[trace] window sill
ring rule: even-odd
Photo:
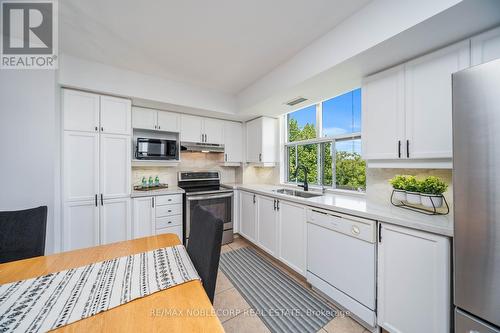
[[[364,197],[366,196],[366,192],[362,192],[351,190],[340,189],[330,188],[326,188],[325,190],[325,194],[347,195],[351,196]],[[286,187],[301,190],[304,188],[298,187],[296,183],[280,183],[280,185]],[[311,192],[321,192],[322,189],[323,188],[315,185],[309,185],[309,188]]]

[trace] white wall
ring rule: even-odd
[[[0,211],[31,208],[43,205],[48,205],[48,213],[46,247],[46,252],[51,253],[54,249],[54,228],[58,227],[59,210],[57,202],[59,193],[55,186],[58,181],[59,137],[60,132],[58,128],[56,76],[53,70],[0,70],[0,141],[3,148],[0,157],[0,172],[1,178],[0,201]]]
[[[59,83],[64,86],[94,91],[102,93],[172,104],[187,107],[230,114],[234,114],[236,110],[235,96],[187,84],[176,82],[153,76],[122,69],[107,65],[81,59],[64,53],[60,58]]]

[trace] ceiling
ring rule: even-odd
[[[208,1],[185,0],[181,1],[163,0],[134,1],[130,0],[66,0],[60,2],[60,47],[62,52],[82,58],[138,72],[211,89],[230,94],[236,94],[266,74],[371,1],[369,0],[254,0],[250,1],[218,0]]]

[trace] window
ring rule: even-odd
[[[287,141],[285,145],[285,150],[287,166],[285,179],[291,183],[300,183],[304,181],[304,173],[301,167],[296,173],[297,165],[304,165],[308,170],[308,182],[312,185],[321,185],[327,187],[363,191],[366,186],[366,180],[365,173],[366,165],[361,156],[361,89],[357,89],[344,94],[286,115],[287,125]]]

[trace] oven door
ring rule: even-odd
[[[233,192],[228,193],[220,193],[197,195],[186,195],[186,219],[185,230],[186,246],[189,239],[190,229],[191,223],[192,221],[194,208],[198,205],[210,212],[216,217],[222,220],[224,224],[223,230],[223,244],[229,243],[233,241],[233,210],[232,206],[233,198]]]

